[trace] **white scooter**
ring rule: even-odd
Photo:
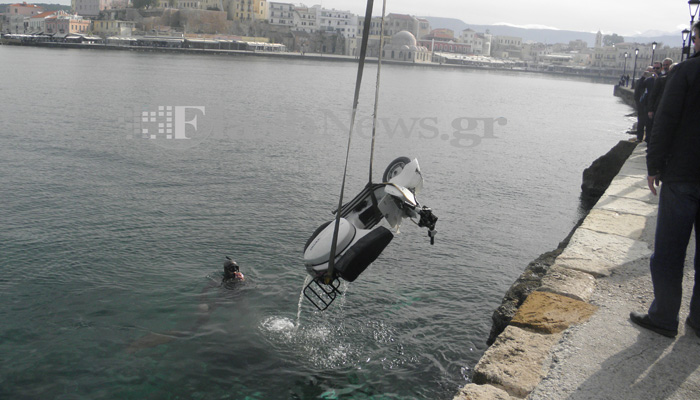
[[[330,267],[330,257],[335,227],[335,220],[324,223],[309,238],[304,248],[304,261],[307,272],[313,279],[304,289],[304,296],[322,312],[328,307],[339,293],[340,278],[352,282],[377,258],[393,238],[393,233],[386,227],[377,225],[384,219],[397,233],[402,220],[409,217],[421,227],[427,227],[432,245],[436,234],[435,225],[438,218],[433,214],[431,209],[420,205],[415,196],[423,188],[423,179],[417,159],[410,160],[406,157],[400,157],[390,163],[383,175],[383,184],[369,184],[352,200],[341,207],[336,244],[336,255],[332,271]]]

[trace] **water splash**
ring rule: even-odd
[[[304,282],[299,297],[297,314],[296,323],[295,327],[298,328],[300,324],[301,310],[301,308],[304,296],[304,289],[306,285],[310,283],[311,277],[307,274],[306,273]]]

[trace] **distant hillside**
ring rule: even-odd
[[[35,5],[40,6],[46,11],[52,11],[63,10],[68,12],[71,10],[71,6],[69,6],[58,4],[36,3],[29,3]],[[16,1],[18,2],[0,4],[0,12],[5,12],[7,6],[11,4],[21,3],[21,1]]]
[[[525,41],[554,44],[555,43],[568,43],[575,40],[582,40],[588,43],[589,47],[594,47],[596,33],[563,30],[545,29],[530,29],[501,25],[484,25],[468,24],[458,19],[453,18],[431,17],[422,17],[429,21],[433,29],[440,28],[445,28],[453,30],[456,36],[463,30],[469,28],[477,32],[485,33],[487,30],[493,35],[512,36],[520,37]],[[625,42],[650,43],[654,41],[675,47],[679,47],[682,45],[679,33],[678,37],[665,35],[661,36],[643,37],[625,37]]]

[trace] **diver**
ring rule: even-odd
[[[144,349],[155,347],[169,343],[179,338],[183,338],[190,337],[199,330],[201,326],[207,323],[212,313],[219,305],[218,301],[210,301],[207,295],[210,290],[219,287],[224,289],[233,290],[238,283],[245,281],[245,277],[240,271],[239,265],[227,255],[224,264],[223,276],[220,284],[212,277],[208,277],[210,283],[203,288],[199,296],[200,304],[198,305],[197,318],[192,327],[187,330],[173,330],[160,333],[156,332],[151,332],[131,343],[126,350],[127,353],[135,353]]]
[[[224,273],[222,281],[222,285],[226,283],[235,282],[240,282],[245,280],[244,275],[240,271],[238,264],[228,256],[226,256],[226,260],[224,263]]]

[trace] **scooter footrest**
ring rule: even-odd
[[[341,293],[338,289],[340,286],[340,281],[336,276],[328,285],[322,282],[323,277],[317,277],[312,280],[303,290],[304,295],[318,310],[322,311],[326,310],[335,299]]]

